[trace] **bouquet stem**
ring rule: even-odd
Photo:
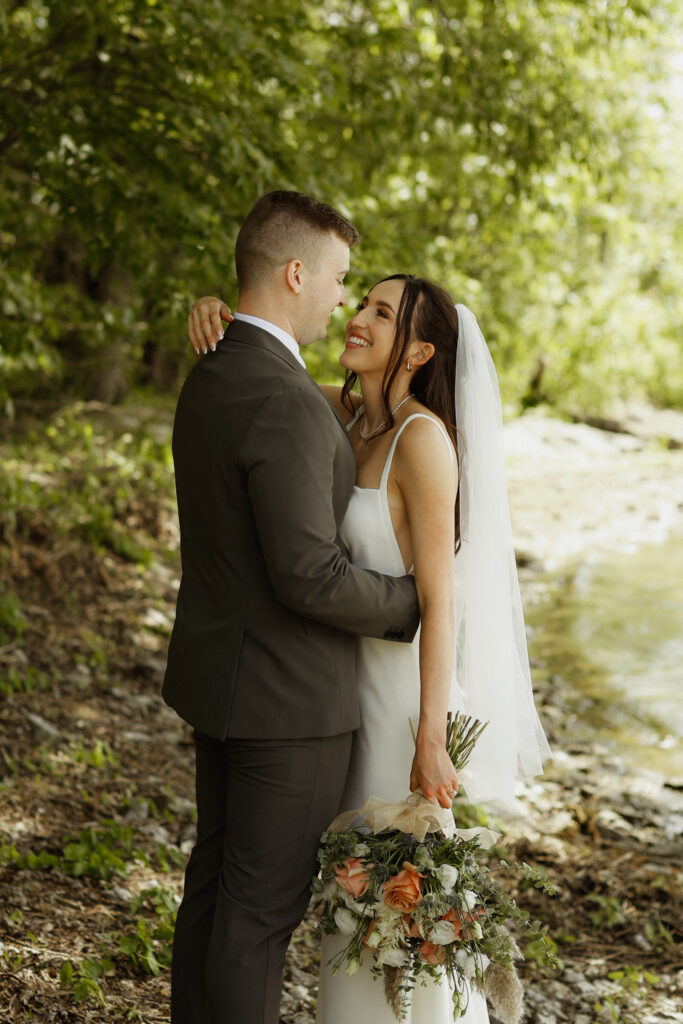
[[[449,711],[447,717],[446,747],[455,769],[459,771],[465,767],[478,740],[488,724],[459,712],[453,713]],[[417,738],[412,719],[408,719],[414,743],[417,745]]]

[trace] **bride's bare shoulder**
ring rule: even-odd
[[[405,463],[407,467],[424,459],[435,460],[439,463],[445,460],[452,463],[455,457],[454,447],[447,428],[442,419],[421,403],[412,401],[410,411],[404,419],[415,416],[404,430],[402,430],[397,444],[396,455],[400,463]]]
[[[320,385],[320,389],[344,423],[348,423],[356,414],[360,400],[358,395],[349,393],[345,401],[342,401],[342,388],[337,386],[325,385]]]

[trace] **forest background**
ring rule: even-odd
[[[324,0],[318,3],[283,0],[0,0],[0,1021],[76,1024],[168,1021],[168,968],[182,872],[194,836],[192,738],[159,696],[180,572],[170,435],[176,392],[194,360],[185,335],[190,302],[205,293],[236,301],[232,248],[239,225],[257,196],[276,187],[304,190],[340,207],[362,231],[347,284],[351,306],[377,278],[400,271],[434,276],[476,312],[496,361],[507,415],[514,421],[509,479],[528,620],[550,595],[560,603],[547,631],[559,640],[577,630],[561,599],[580,588],[588,551],[665,539],[681,506],[683,416],[683,321],[683,13],[677,0]],[[557,978],[543,969],[543,943],[524,943],[529,1024],[679,1021],[680,853],[673,841],[681,782],[655,783],[637,761],[626,767],[587,721],[594,714],[611,729],[633,721],[652,752],[674,742],[673,725],[650,714],[651,692],[625,712],[584,646],[544,656],[532,658],[536,697],[557,761],[527,798],[523,825],[496,854],[547,871],[559,894],[552,904],[508,877],[509,890],[549,927],[544,941],[564,965]],[[297,933],[286,976],[281,1019],[288,1024],[311,1024],[315,1000],[318,947],[308,920]],[[653,649],[672,650],[675,603],[665,604],[677,546],[642,555],[662,576],[646,583],[663,630]],[[319,381],[338,381],[344,314],[339,311],[326,339],[304,352]],[[618,638],[644,634],[641,594],[628,576],[617,580],[609,610],[620,610]],[[484,809],[460,805],[463,820],[485,820]],[[647,410],[647,428],[633,426],[635,408]],[[547,567],[563,562],[559,577],[547,583]],[[572,419],[611,427],[599,432]]]
[[[546,402],[565,412],[599,411],[621,396],[679,405],[683,399],[681,357],[683,76],[681,10],[673,0],[483,0],[324,2],[177,0],[4,0],[0,15],[0,393],[6,416],[27,399],[68,395],[114,402],[139,385],[173,393],[186,370],[184,326],[190,300],[204,293],[236,298],[232,245],[239,225],[257,195],[279,186],[307,191],[337,205],[357,223],[364,240],[353,256],[352,299],[372,280],[399,270],[433,276],[476,311],[493,351],[510,409]],[[326,342],[309,351],[311,370],[325,379],[337,379],[341,316]]]

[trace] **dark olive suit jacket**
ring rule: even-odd
[[[192,369],[180,394],[175,418],[173,446],[181,536],[182,575],[163,691],[164,699],[196,729],[218,739],[307,737],[332,735],[357,728],[359,721],[355,660],[357,634],[409,642],[418,628],[417,600],[413,577],[394,578],[352,566],[338,532],[353,490],[356,463],[344,427],[305,369],[274,335],[237,320],[227,328],[224,340]]]

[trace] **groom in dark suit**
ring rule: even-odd
[[[298,348],[324,337],[333,308],[345,305],[344,278],[358,233],[336,210],[298,192],[274,192],[256,202],[238,236],[235,255],[239,290],[238,310],[215,354],[201,360],[190,373],[178,400],[173,441],[181,535],[182,576],[163,692],[165,700],[196,730],[197,841],[186,869],[184,898],[178,913],[172,971],[172,1024],[278,1024],[283,961],[292,932],[305,912],[320,834],[335,815],[345,781],[353,730],[360,724],[355,672],[355,635],[411,641],[418,625],[417,597],[412,577],[393,578],[352,566],[338,534],[352,492],[356,465],[343,425],[307,373]]]

